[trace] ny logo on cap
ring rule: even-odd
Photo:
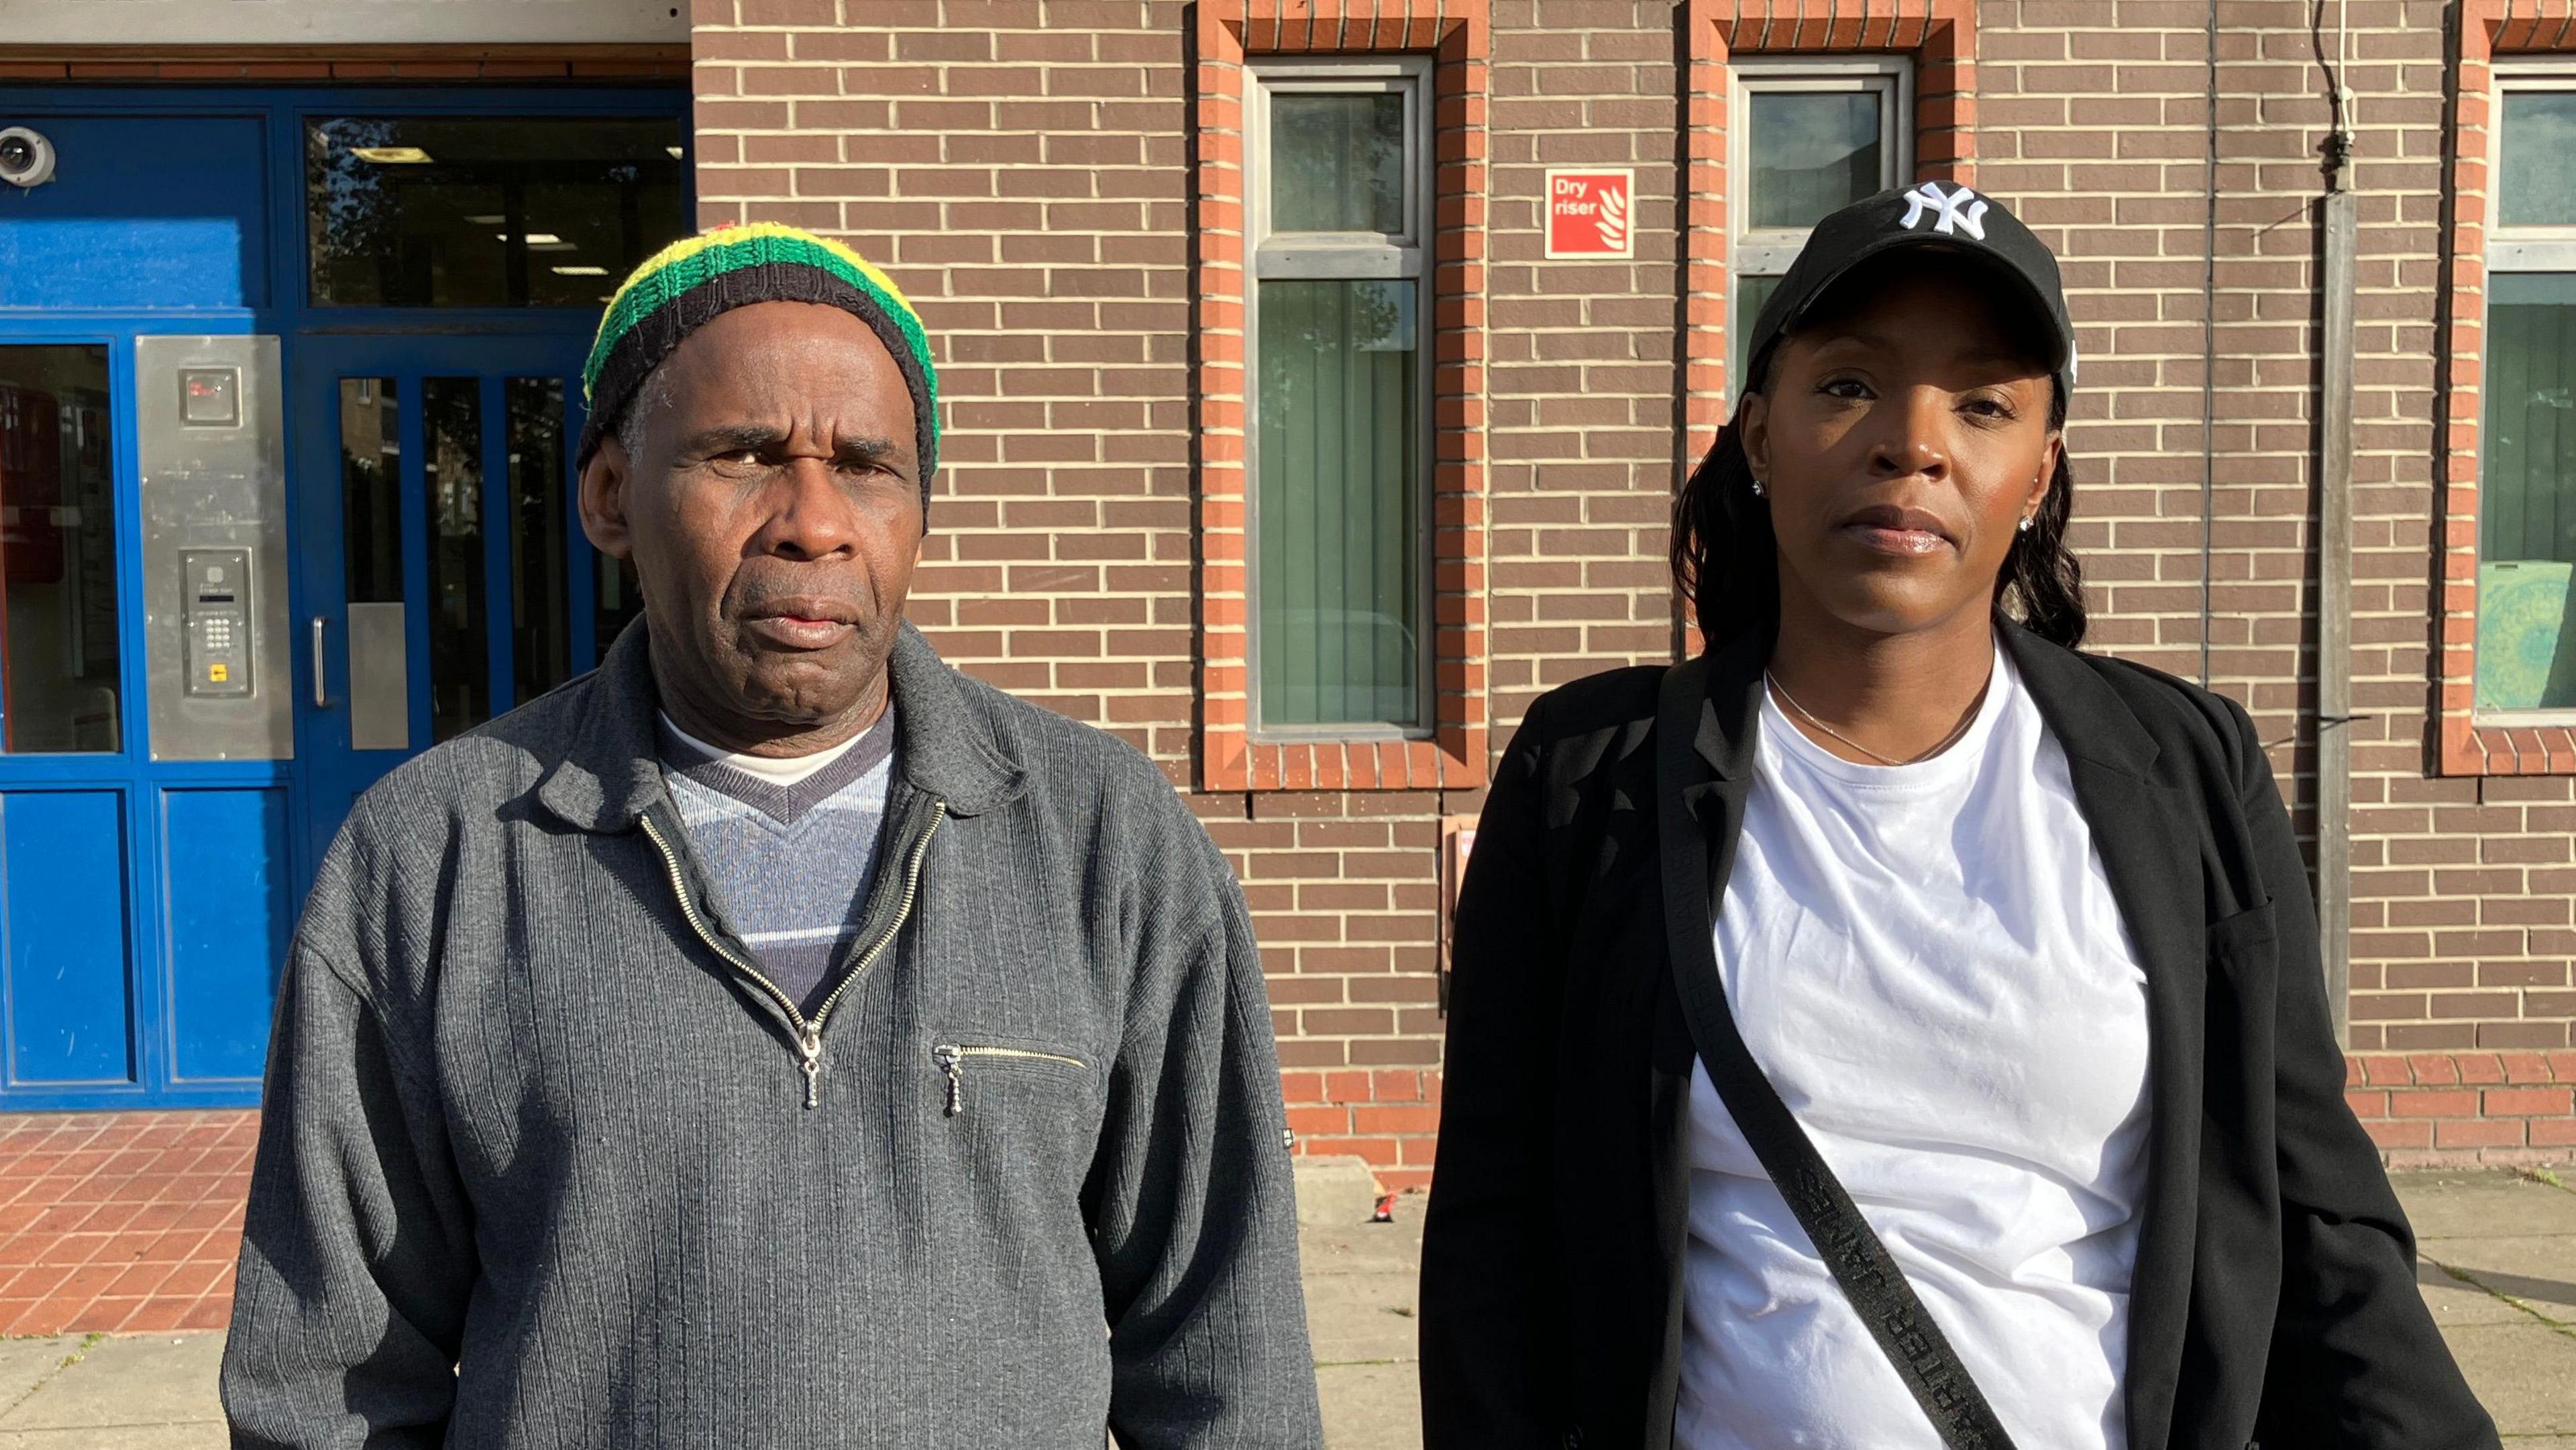
[[[1926,181],[1904,196],[1908,207],[1899,224],[1908,229],[1917,229],[1926,216],[1934,216],[1933,230],[1944,235],[1954,235],[1963,230],[1980,242],[1986,240],[1981,220],[1990,207],[1971,189],[1962,185],[1945,197],[1938,182]]]

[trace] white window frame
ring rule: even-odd
[[[1436,324],[1432,292],[1436,206],[1432,60],[1422,56],[1363,56],[1337,59],[1254,62],[1247,66],[1244,165],[1246,275],[1243,300],[1245,527],[1248,736],[1256,742],[1423,740],[1436,736],[1435,453],[1434,381]],[[1260,399],[1259,288],[1263,280],[1404,280],[1414,287],[1416,371],[1417,591],[1416,603],[1417,719],[1411,723],[1272,726],[1262,724],[1258,414]],[[1399,93],[1406,97],[1404,218],[1400,232],[1278,233],[1271,226],[1268,166],[1271,98],[1279,93],[1351,93],[1370,91]]]
[[[1740,346],[1757,317],[1738,314],[1739,278],[1782,276],[1808,238],[1809,228],[1754,228],[1749,225],[1752,172],[1750,155],[1751,101],[1755,93],[1802,92],[1876,92],[1881,98],[1881,190],[1901,185],[1913,178],[1915,141],[1914,61],[1911,55],[1750,57],[1732,62],[1728,120],[1727,387],[1730,402],[1741,390]]]
[[[2484,263],[2490,278],[2497,272],[2576,273],[2576,225],[2507,227],[2501,220],[2501,189],[2506,97],[2513,91],[2576,91],[2576,64],[2544,60],[2499,60],[2493,64],[2487,142],[2488,195],[2496,200],[2485,229]],[[2493,710],[2476,707],[2477,680],[2471,677],[2472,725],[2521,726],[2576,725],[2576,709]],[[2485,439],[2487,396],[2493,371],[2482,371],[2479,428],[2479,515],[2483,537],[2486,470],[2492,458]],[[2494,291],[2490,284],[2481,290],[2481,337],[2492,337],[2486,312]],[[2475,564],[2482,572],[2484,561],[2482,539],[2473,545]],[[2475,607],[2483,610],[2482,596]]]

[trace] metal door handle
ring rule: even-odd
[[[325,643],[327,626],[326,617],[316,615],[311,620],[311,658],[313,682],[313,706],[318,709],[330,709],[331,703],[327,688]]]

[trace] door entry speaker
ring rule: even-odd
[[[135,400],[143,525],[146,648],[151,756],[157,760],[282,760],[293,756],[292,652],[288,647],[286,508],[279,338],[267,334],[205,337],[147,336],[136,339]]]

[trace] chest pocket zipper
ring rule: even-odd
[[[950,1117],[960,1116],[965,1110],[965,1062],[976,1058],[1054,1064],[1088,1074],[1089,1065],[1076,1058],[1065,1055],[998,1046],[939,1044],[934,1047],[933,1055],[947,1082],[945,1114]]]

